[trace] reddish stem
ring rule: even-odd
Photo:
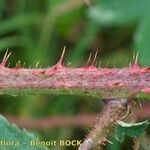
[[[129,67],[121,68],[97,68],[92,65],[86,65],[85,67],[77,68],[69,68],[62,65],[63,58],[65,49],[64,49],[61,57],[57,64],[51,67],[47,68],[33,69],[29,69],[18,67],[18,65],[14,68],[9,68],[5,67],[6,62],[10,54],[6,54],[0,66],[0,92],[7,94],[17,94],[25,92],[25,94],[37,94],[35,93],[44,94],[46,93],[51,94],[69,94],[90,96],[100,98],[106,99],[127,98],[131,97],[134,98],[138,98],[140,92],[144,93],[146,96],[150,96],[150,67],[139,67],[136,62]]]

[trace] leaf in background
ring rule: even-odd
[[[20,36],[8,36],[8,37],[0,39],[0,51],[7,50],[5,49],[17,46],[22,46],[27,43],[24,42],[27,42],[23,40],[26,39]]]
[[[102,0],[95,6],[90,8],[89,11],[89,16],[94,20],[97,22],[98,22],[103,25],[117,25],[126,24],[134,21],[139,19],[144,15],[142,14],[146,14],[146,12],[150,7],[150,1],[148,0]]]
[[[9,19],[4,20],[1,22],[0,23],[0,34],[5,34],[11,31],[12,31],[16,30],[21,29],[25,26],[27,26],[35,24],[42,23],[42,18],[43,18],[41,14],[36,14],[37,13],[33,14],[26,14],[16,15],[16,16]]]
[[[0,149],[11,150],[47,150],[49,149],[43,146],[42,147],[40,146],[30,146],[30,141],[34,139],[35,140],[37,140],[37,137],[36,137],[25,130],[21,131],[17,126],[13,124],[14,125],[9,124],[9,123],[4,117],[0,116],[0,138],[1,142],[3,140],[7,142],[10,141],[14,141],[15,144],[12,146],[6,146],[0,145]],[[20,144],[18,147],[17,142],[18,140],[20,143]]]
[[[85,53],[87,49],[90,45],[92,42],[92,41],[97,33],[100,31],[100,27],[99,26],[96,22],[92,22],[91,19],[89,19],[86,24],[85,30],[83,32],[81,36],[77,41],[77,43],[72,51],[73,51],[72,55],[70,57],[71,62],[75,63],[74,62],[76,63],[74,64],[77,64],[76,60],[78,60],[75,58],[82,58],[83,54]]]
[[[150,42],[150,35],[149,31],[150,21],[150,1],[148,0],[123,0],[101,0],[95,7],[91,7],[89,10],[89,16],[95,21],[102,25],[118,25],[129,24],[133,22],[138,20],[139,22],[139,26],[134,36],[134,46],[135,50],[139,52],[140,51],[139,55],[139,59],[141,64],[146,66],[149,65],[149,60],[150,52],[149,48],[150,46],[149,40]]]
[[[150,14],[149,14],[143,18],[140,23],[137,29],[137,31],[134,36],[134,48],[138,53],[139,51],[139,60],[141,64],[145,66],[150,65],[150,34],[149,30],[150,24]]]
[[[0,9],[0,18],[1,20],[2,16],[5,6],[5,4],[4,0],[1,0]]]
[[[80,7],[72,10],[67,13],[65,13],[65,14],[58,17],[56,21],[56,25],[55,26],[57,27],[55,27],[59,33],[60,35],[61,33],[64,37],[67,36],[68,32],[73,28],[73,25],[80,21],[82,19],[81,17],[84,11],[84,7],[83,9],[82,4]]]
[[[114,135],[117,140],[121,142],[123,142],[123,141],[125,137],[125,135],[131,136],[131,137],[135,138],[143,134],[145,130],[149,123],[148,120],[138,123],[126,123],[122,121],[117,121],[118,124],[115,130],[115,134]]]

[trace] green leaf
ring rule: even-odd
[[[7,150],[47,150],[49,149],[43,146],[31,146],[30,144],[31,140],[37,140],[37,136],[36,138],[33,134],[31,134],[24,129],[22,132],[16,125],[12,124],[13,125],[9,124],[9,122],[2,116],[0,116],[0,149]],[[9,145],[8,147],[8,143],[12,143]],[[7,146],[6,144],[7,142]]]
[[[149,10],[150,2],[149,0],[102,0],[95,6],[90,8],[89,13],[89,15],[92,19],[101,24],[108,25],[115,25],[126,24],[135,21],[139,19]]]
[[[0,34],[4,34],[12,31],[23,29],[23,27],[33,25],[42,23],[43,16],[39,14],[20,14],[22,15],[17,15],[9,19],[4,20],[0,22]]]
[[[138,123],[126,123],[122,121],[117,121],[118,124],[115,130],[115,134],[114,135],[117,140],[121,142],[123,142],[123,141],[125,137],[125,135],[131,136],[131,137],[135,138],[143,134],[145,130],[149,123],[148,120]]]
[[[26,44],[27,40],[25,40],[25,37],[21,36],[7,36],[9,37],[1,38],[0,39],[0,51],[6,50],[8,48],[19,46],[24,46]]]

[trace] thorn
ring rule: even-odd
[[[106,67],[107,68],[109,64],[109,63],[107,60]]]
[[[10,65],[10,62],[8,62],[7,66],[9,69]]]
[[[40,63],[40,62],[39,60],[36,64],[36,68],[38,68],[38,67]]]
[[[67,66],[69,67],[71,64],[71,62],[67,62],[66,65]]]
[[[143,69],[142,67],[140,71],[143,72],[149,72],[150,71],[150,67],[144,67]]]
[[[135,52],[134,50],[132,58],[134,62],[135,58]]]
[[[19,60],[16,64],[15,68],[21,68],[21,61]]]
[[[66,48],[66,46],[64,46],[61,56],[57,64],[58,65],[62,65],[65,52]]]
[[[24,69],[26,64],[26,63],[24,62],[22,66]]]
[[[107,142],[113,145],[114,143],[108,140],[107,141]]]
[[[2,66],[5,66],[7,61],[10,56],[12,52],[9,52],[8,54],[8,49],[7,49],[5,54],[1,63]]]
[[[139,68],[138,60],[139,52],[135,53],[137,54],[133,53],[133,64],[132,62],[130,66],[133,68]]]
[[[47,69],[47,71],[45,71],[45,74],[49,74],[49,70],[51,72],[52,67],[54,71],[55,70],[62,68],[63,66],[64,68],[63,64],[63,60],[66,48],[66,46],[64,46],[61,56],[57,63],[53,66]]]
[[[91,52],[86,63],[85,67],[88,67],[90,65],[91,57]]]
[[[139,52],[137,52],[137,55],[136,53],[134,63],[137,64],[138,64],[138,62]]]
[[[94,66],[95,64],[98,53],[98,50],[97,50],[94,56],[94,57],[93,61],[91,65]]]
[[[140,101],[138,101],[138,103],[141,109],[143,107]]]
[[[133,139],[134,144],[137,142],[135,141],[137,140]]]

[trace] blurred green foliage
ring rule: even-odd
[[[150,36],[149,32],[150,20],[150,1],[148,0],[125,0],[127,1],[121,0],[102,0],[95,6],[90,8],[89,12],[89,16],[95,21],[104,26],[115,26],[119,27],[120,26],[124,26],[132,24],[136,24],[136,30],[134,34],[133,35],[133,43],[135,51],[137,51],[138,54],[139,52],[139,59],[142,65],[149,65],[149,58],[150,54],[149,45]]]
[[[40,61],[39,67],[47,67],[56,63],[61,53],[62,49],[66,44],[67,48],[64,64],[69,64],[71,61],[71,66],[79,66],[84,65],[90,53],[94,54],[98,48],[99,52],[99,55],[97,59],[97,65],[100,64],[105,67],[121,67],[129,64],[135,51],[139,53],[139,57],[141,65],[149,65],[150,47],[149,41],[150,39],[149,27],[150,21],[150,4],[149,0],[91,0],[91,4],[88,5],[85,0],[36,0],[0,0],[0,44],[1,58],[8,47],[13,53],[9,60],[10,64],[9,65],[10,67],[14,66],[17,61],[21,59],[22,65],[25,63],[25,67],[35,67],[36,63]],[[90,112],[99,112],[101,108],[101,103],[97,100],[89,100],[84,97],[80,98],[71,96],[33,96],[15,97],[1,96],[1,101],[0,110],[2,114],[12,114],[18,116],[26,116],[34,118],[45,117],[56,115],[65,115],[67,116]],[[45,131],[33,130],[42,139],[49,139],[49,137],[54,137],[55,139],[68,138],[74,137],[74,133],[76,133],[76,137],[80,139],[84,137],[85,130],[74,127],[66,128],[56,128]],[[108,149],[112,149],[110,145]]]

